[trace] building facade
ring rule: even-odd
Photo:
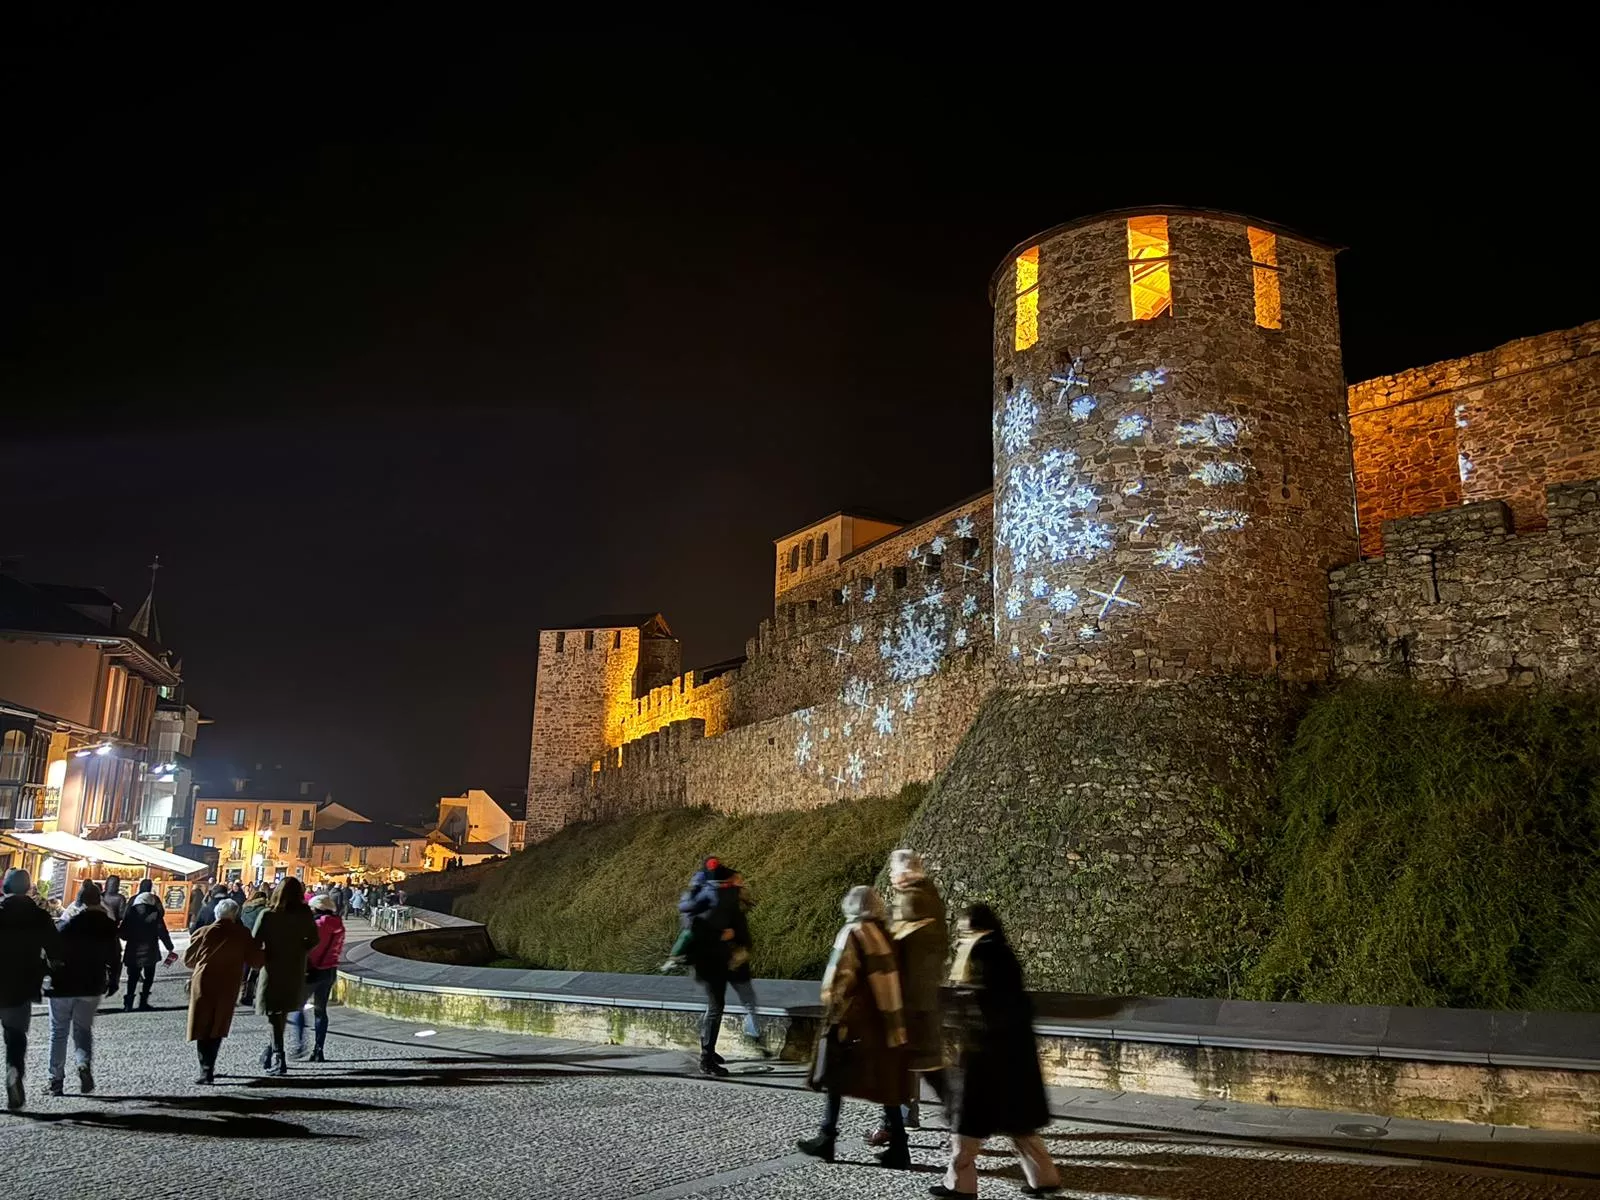
[[[217,849],[219,879],[230,881],[273,881],[292,876],[308,882],[315,881],[316,802],[305,796],[265,800],[236,793],[229,795],[201,795],[196,798],[190,839],[195,845]]]

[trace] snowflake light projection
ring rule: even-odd
[[[1140,414],[1135,413],[1125,415],[1118,419],[1114,431],[1114,436],[1121,441],[1131,441],[1143,436],[1151,424],[1147,418]]]
[[[1013,583],[1008,590],[1004,603],[1004,607],[1007,617],[1014,620],[1021,616],[1024,600],[1021,588]]]
[[[873,726],[876,733],[881,737],[891,736],[894,732],[893,722],[894,718],[893,708],[889,701],[885,700],[879,702],[875,708]]]
[[[1127,523],[1133,531],[1132,536],[1137,537],[1144,537],[1154,520],[1154,514],[1146,514],[1140,518],[1129,520]]]
[[[912,561],[920,561],[923,555],[922,547],[919,544],[910,548],[907,552],[908,559]]]
[[[1199,514],[1202,521],[1201,532],[1236,532],[1243,529],[1248,523],[1249,515],[1241,510],[1200,508]]]
[[[970,516],[964,516],[957,519],[954,526],[954,535],[958,538],[971,538],[974,534],[974,519]]]
[[[1167,368],[1163,367],[1144,371],[1132,377],[1129,381],[1130,391],[1150,393],[1166,382]]]
[[[946,539],[941,535],[936,535],[931,541],[929,545],[930,552],[936,555],[942,555],[947,547]]]
[[[1069,407],[1070,417],[1074,423],[1083,423],[1087,421],[1097,407],[1097,400],[1092,396],[1084,395],[1072,400]]]
[[[876,584],[868,584],[863,591],[862,598],[863,602],[870,605],[874,602],[877,596]]]
[[[1465,451],[1458,453],[1458,471],[1460,479],[1463,483],[1467,482],[1474,469],[1474,465]]]
[[[1195,471],[1190,473],[1190,478],[1198,481],[1207,486],[1216,486],[1241,483],[1245,480],[1245,469],[1243,465],[1235,462],[1208,461],[1201,464]]]
[[[895,625],[885,629],[880,644],[880,655],[887,665],[890,678],[899,681],[921,678],[934,673],[938,668],[945,650],[944,632],[946,619],[942,608],[917,608],[907,605]]]
[[[1098,622],[1104,622],[1114,606],[1141,607],[1139,603],[1120,594],[1126,581],[1126,575],[1120,575],[1109,592],[1095,589],[1089,589],[1090,594],[1103,598],[1103,602],[1097,618]]]
[[[1236,418],[1216,413],[1206,412],[1199,419],[1180,421],[1175,428],[1175,441],[1180,446],[1198,445],[1213,448],[1230,448],[1236,444],[1240,433],[1239,423]]]
[[[979,603],[976,596],[969,593],[964,598],[961,607],[961,615],[964,617],[970,617],[976,615],[979,609]]]
[[[841,586],[839,593],[841,602],[848,603],[851,598],[852,592],[852,586],[848,583]]]
[[[1076,478],[1077,454],[1065,451],[1051,451],[1037,464],[1022,462],[1013,465],[1008,473],[997,528],[998,540],[1011,551],[1014,571],[1020,575],[1033,563],[1044,561],[1059,562],[1070,559],[1090,560],[1111,549],[1111,528],[1090,514],[1101,498],[1094,488]]]
[[[1031,443],[1034,428],[1039,416],[1038,408],[1024,387],[1007,398],[1001,419],[999,431],[1002,445],[1007,453],[1015,454],[1027,449]]]
[[[1052,634],[1053,625],[1051,621],[1045,620],[1039,624],[1039,631],[1042,636],[1048,637]]]
[[[916,603],[926,607],[937,607],[943,604],[944,592],[942,586],[936,582],[928,584],[924,595]]]
[[[1031,582],[1030,589],[1031,595],[1035,598],[1042,598],[1046,596],[1050,590],[1048,581],[1043,576],[1035,576]]]
[[[901,711],[906,714],[913,711],[918,697],[915,688],[908,685],[902,691],[899,702]]]
[[[794,716],[802,724],[808,726],[812,723],[814,712],[813,708],[808,707],[795,712]]]
[[[860,624],[854,624],[850,631],[850,640],[853,645],[858,645],[863,641],[864,635],[864,627]]]
[[[795,762],[797,766],[803,767],[810,762],[814,749],[814,745],[808,730],[802,729],[801,733],[795,744],[794,755]]]
[[[847,782],[854,784],[860,784],[864,778],[865,770],[864,756],[858,751],[850,750],[847,755],[843,773]]]
[[[849,656],[849,652],[845,646],[845,637],[841,634],[838,645],[825,647],[826,651],[834,656],[835,663],[839,663]]]
[[[1068,613],[1079,604],[1079,594],[1072,588],[1067,586],[1058,586],[1049,598],[1049,605],[1052,610],[1058,613]]]
[[[855,725],[850,721],[846,721],[842,723],[841,732],[841,737],[847,738],[851,736]]]
[[[1204,560],[1202,552],[1199,547],[1186,544],[1181,541],[1176,541],[1169,545],[1158,548],[1152,554],[1153,561],[1158,565],[1177,571],[1189,566],[1203,565]]]
[[[852,677],[844,686],[840,694],[840,699],[846,706],[863,709],[869,707],[871,700],[871,687],[868,682],[858,677]]]
[[[1142,493],[1144,486],[1144,481],[1141,479],[1135,479],[1123,485],[1122,492],[1123,496],[1133,496]]]
[[[1057,384],[1059,388],[1056,399],[1059,404],[1074,388],[1087,389],[1090,385],[1085,377],[1082,357],[1073,359],[1066,373],[1049,376],[1050,382]]]
[[[1455,423],[1457,428],[1468,428],[1470,423],[1468,415],[1468,406],[1464,402],[1455,406],[1454,413]]]
[[[954,631],[953,638],[953,645],[957,648],[965,648],[968,643],[968,633],[965,627],[959,627]]]

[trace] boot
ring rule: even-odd
[[[820,1133],[810,1138],[799,1140],[796,1144],[798,1150],[802,1153],[829,1163],[834,1162],[835,1152],[835,1138]]]
[[[267,1073],[274,1076],[286,1076],[288,1072],[284,1053],[280,1050],[274,1050],[272,1063]]]
[[[274,1052],[273,1045],[269,1042],[260,1057],[260,1065],[265,1070],[270,1068],[272,1064]]]
[[[25,1102],[25,1094],[23,1084],[23,1076],[21,1070],[14,1066],[7,1066],[6,1071],[6,1098],[7,1108],[11,1110],[21,1109]]]
[[[876,1156],[877,1164],[888,1169],[907,1170],[911,1165],[908,1144],[903,1141],[896,1145],[892,1145],[886,1150]]]
[[[317,1046],[313,1048],[309,1057],[309,1061],[315,1063],[320,1063],[325,1062],[324,1052],[322,1046]]]
[[[726,1078],[731,1074],[724,1065],[714,1058],[703,1058],[700,1063],[699,1070],[702,1075],[712,1078]]]
[[[200,1074],[192,1081],[197,1085],[210,1085],[214,1084],[214,1077],[213,1072],[209,1069],[202,1067]]]

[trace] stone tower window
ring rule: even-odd
[[[800,545],[797,543],[790,548],[788,562],[788,571],[791,573],[798,571],[800,560]]]
[[[621,630],[614,631],[612,650],[620,650],[622,646]]]
[[[895,590],[903,589],[907,584],[907,569],[903,566],[893,568],[892,582]]]
[[[595,647],[595,638],[593,629],[585,632],[585,640],[584,649],[591,652]]]
[[[1253,268],[1256,325],[1269,329],[1280,329],[1282,325],[1282,314],[1280,284],[1280,269],[1277,258],[1275,233],[1247,226]]]
[[[1171,301],[1170,246],[1168,236],[1168,222],[1166,216],[1129,217],[1127,224],[1129,270],[1132,318],[1136,320],[1152,319],[1170,311]]]
[[[827,559],[829,554],[829,534],[825,532],[821,535],[818,554],[818,562],[823,561]]]
[[[804,544],[803,559],[804,566],[809,567],[813,564],[814,543],[812,539],[808,539]]]
[[[557,632],[555,639],[555,653],[559,654],[564,653],[565,647],[566,636],[565,632]]]
[[[1015,283],[1016,307],[1014,348],[1019,351],[1028,349],[1038,341],[1039,259],[1039,247],[1035,246],[1026,250],[1015,259],[1016,270]]]

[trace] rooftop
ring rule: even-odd
[[[372,847],[389,845],[397,841],[418,840],[426,835],[403,827],[375,821],[350,821],[342,824],[318,831],[317,840],[320,845],[343,844],[359,847]]]
[[[587,617],[575,622],[551,624],[542,628],[554,631],[645,628],[649,626],[657,626],[659,630],[656,636],[672,636],[662,614],[656,611],[599,615]]]

